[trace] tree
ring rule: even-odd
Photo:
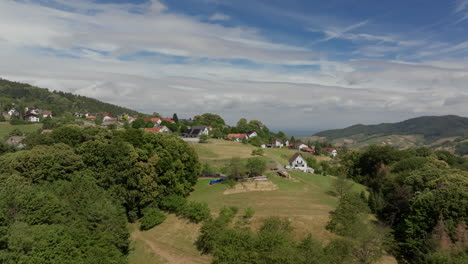
[[[334,192],[340,197],[342,197],[349,193],[354,185],[353,182],[349,181],[345,176],[340,174],[340,175],[336,177],[332,184]]]
[[[249,176],[258,176],[263,174],[267,167],[267,163],[264,159],[258,158],[248,158],[246,166]]]
[[[220,115],[209,113],[205,113],[201,115],[199,115],[194,117],[194,122],[199,124],[202,125],[215,127],[220,128],[225,125],[225,121],[224,120]]]
[[[173,119],[175,123],[178,123],[179,121],[178,117],[176,113],[175,114],[174,112],[173,116],[172,120]]]
[[[138,129],[140,128],[144,128],[146,127],[146,123],[142,118],[138,118],[131,123],[132,128]]]
[[[232,158],[229,163],[224,169],[228,175],[231,179],[238,179],[243,178],[243,177],[245,174],[245,169],[240,158],[236,157],[234,158]]]
[[[157,208],[153,207],[149,207],[151,208],[146,209],[143,214],[144,214],[142,221],[140,223],[140,229],[143,230],[148,230],[154,227],[155,226],[160,224],[164,222],[166,218],[166,215]]]

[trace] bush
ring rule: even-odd
[[[150,208],[145,211],[144,216],[140,224],[140,229],[142,230],[146,230],[151,229],[151,228],[164,222],[166,218],[166,216],[163,212],[156,208]]]
[[[181,213],[181,215],[190,220],[191,222],[198,223],[205,220],[209,219],[211,215],[210,216],[210,211],[208,205],[205,203],[195,202],[191,201],[185,205]]]
[[[160,204],[160,208],[163,210],[173,213],[181,213],[185,206],[187,202],[185,198],[181,196],[173,194],[170,195],[163,198]]]
[[[207,143],[209,139],[209,136],[207,135],[203,135],[199,137],[201,138],[200,139],[199,143]]]
[[[244,217],[245,219],[249,219],[252,218],[255,213],[255,210],[249,207],[245,209],[245,213]]]
[[[258,149],[256,149],[252,151],[251,155],[254,156],[262,156],[264,154],[264,150],[260,148]]]

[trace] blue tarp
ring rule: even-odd
[[[225,181],[225,177],[222,177],[222,178],[215,180],[211,180],[209,183],[210,185],[218,183],[223,181],[224,179]]]

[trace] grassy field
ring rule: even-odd
[[[23,125],[12,125],[7,122],[0,122],[0,139],[2,140],[6,140],[11,131],[12,131],[16,128],[20,130],[24,133],[31,133],[37,131],[37,130],[42,128],[42,123],[31,124]]]
[[[204,144],[196,143],[190,143],[197,153],[198,153],[200,160],[221,160],[230,159],[234,157],[243,158],[247,158],[251,157],[252,150],[256,149],[256,147],[240,143],[223,140],[214,139],[210,139],[208,143],[202,143]]]
[[[251,228],[258,228],[264,218],[271,216],[280,216],[290,220],[294,229],[293,236],[299,239],[311,234],[316,238],[325,242],[335,236],[324,229],[329,217],[329,212],[337,206],[337,198],[331,194],[333,177],[303,173],[296,171],[289,173],[294,176],[292,180],[285,179],[278,176],[272,171],[267,171],[267,177],[279,188],[271,191],[254,191],[239,193],[223,194],[230,187],[225,184],[209,185],[209,179],[200,179],[195,187],[195,191],[189,196],[189,200],[207,203],[214,214],[218,213],[220,209],[226,206],[235,206],[239,208],[239,214],[243,214],[244,210],[249,207],[255,210],[255,214],[252,220]],[[198,235],[199,225],[192,224],[178,218],[171,214],[164,223],[148,231],[141,232],[137,230],[136,225],[132,225],[133,249],[130,258],[130,264],[191,263],[210,263],[211,259],[207,256],[200,256],[194,245],[195,240]],[[202,161],[210,163],[214,167],[227,162],[231,157],[249,158],[251,152],[254,147],[237,143],[216,140],[206,144],[192,144]],[[265,158],[271,158],[285,165],[290,155],[294,154],[296,150],[280,149],[266,149]],[[357,192],[364,190],[363,186],[355,184],[353,188]]]

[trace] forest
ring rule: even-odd
[[[119,131],[91,127],[82,129],[74,126],[63,126],[48,134],[32,134],[27,140],[27,149],[15,152],[8,148],[1,149],[7,152],[0,156],[0,263],[127,263],[127,256],[129,249],[129,235],[126,223],[142,218],[145,223],[142,227],[151,227],[160,215],[157,209],[163,198],[173,195],[184,197],[190,193],[200,173],[200,166],[196,153],[184,142],[176,137],[162,134],[154,134],[134,129]],[[191,204],[184,207],[184,215],[197,221],[200,204]]]

